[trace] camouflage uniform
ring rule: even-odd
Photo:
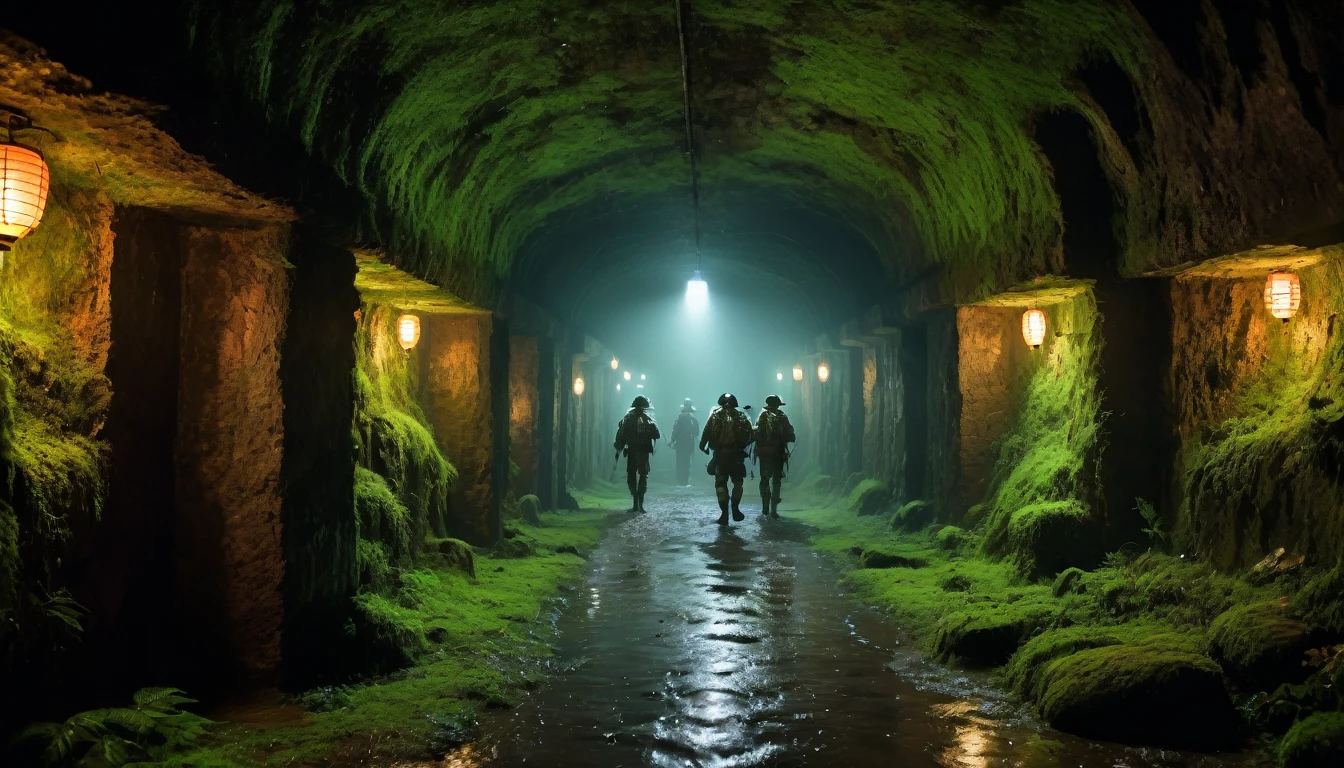
[[[647,488],[647,481],[650,470],[650,456],[653,451],[653,442],[661,437],[657,424],[642,407],[632,407],[618,424],[614,447],[618,453],[624,450],[627,458],[627,484],[633,500],[632,511],[644,512],[643,501]]]
[[[671,440],[669,444],[676,452],[676,480],[678,485],[690,485],[690,465],[691,455],[695,448],[695,441],[700,431],[700,426],[688,401],[674,424]]]
[[[707,419],[700,441],[701,450],[707,452],[712,448],[716,494],[722,514],[720,523],[726,524],[729,515],[730,501],[733,518],[737,520],[743,519],[740,508],[746,469],[747,449],[752,441],[752,426],[749,418],[732,405],[717,407]],[[729,479],[733,484],[731,498],[728,489]]]
[[[780,498],[780,488],[788,458],[788,444],[795,441],[794,430],[786,414],[778,409],[778,405],[768,405],[758,416],[755,429],[756,453],[760,466],[760,491],[762,499],[762,514],[776,517]]]

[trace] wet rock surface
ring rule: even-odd
[[[767,765],[1034,766],[1249,766],[1262,764],[1259,756],[1236,754],[1209,756],[1092,742],[1047,730],[984,680],[948,670],[907,645],[899,628],[839,593],[833,568],[805,545],[808,527],[790,519],[787,504],[779,521],[762,520],[749,507],[747,521],[724,530],[713,524],[718,512],[708,489],[653,489],[646,515],[633,515],[592,552],[588,581],[568,597],[571,606],[558,624],[560,634],[553,681],[515,710],[493,714],[482,721],[482,738],[462,758],[488,765],[733,766]]]

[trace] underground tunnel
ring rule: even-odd
[[[0,692],[0,764],[20,766],[803,766],[1311,768],[1344,764],[1344,57],[1344,6],[1309,0],[869,0],[864,2],[537,0],[151,0],[76,8],[26,3],[0,12]]]

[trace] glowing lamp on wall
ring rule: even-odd
[[[0,143],[0,252],[11,250],[12,244],[30,233],[41,222],[48,196],[50,179],[49,170],[41,154],[35,150],[11,143]]]
[[[573,389],[575,396],[582,396],[585,389],[585,383],[583,377],[576,377],[574,380]]]
[[[800,382],[803,380],[804,373],[803,368],[800,364],[796,364],[793,368],[793,380]]]
[[[619,366],[619,361],[617,357],[613,356],[610,362],[610,368],[613,370],[617,370]]]
[[[1034,349],[1039,348],[1043,342],[1046,331],[1046,316],[1044,312],[1038,309],[1030,309],[1022,315],[1022,335],[1027,345]]]
[[[408,351],[416,346],[420,337],[420,321],[418,317],[407,314],[399,317],[398,322],[398,340],[400,345],[403,350]]]
[[[1289,272],[1274,272],[1268,276],[1264,291],[1264,301],[1266,309],[1275,317],[1286,323],[1300,308],[1301,298],[1300,280],[1296,274]]]
[[[829,380],[830,372],[829,366],[824,361],[818,365],[817,371],[817,375],[820,382],[824,383]]]

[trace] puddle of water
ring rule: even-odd
[[[1255,754],[1200,755],[1087,741],[1048,730],[982,678],[942,668],[907,646],[900,632],[875,612],[857,605],[838,590],[836,570],[804,545],[801,527],[786,521],[761,521],[754,516],[726,531],[714,525],[718,507],[702,492],[669,488],[645,514],[614,529],[593,554],[587,582],[559,623],[557,667],[568,670],[514,711],[492,715],[483,722],[484,739],[446,762],[458,766],[702,766],[706,768],[813,765],[1056,768],[1069,766],[1127,768],[1257,768],[1269,762]]]

